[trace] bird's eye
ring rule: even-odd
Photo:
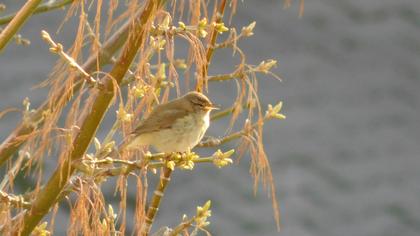
[[[194,104],[198,106],[203,107],[205,106],[203,103],[198,102],[194,103]]]
[[[206,102],[201,100],[196,100],[191,102],[193,103],[193,104],[201,107],[205,107]]]

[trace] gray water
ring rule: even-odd
[[[214,202],[210,230],[214,235],[248,235],[327,236],[331,235],[356,236],[420,235],[420,5],[420,0],[320,0],[306,1],[304,18],[297,17],[297,6],[283,11],[281,0],[240,2],[235,22],[239,27],[256,19],[257,25],[254,37],[243,41],[240,45],[248,56],[248,62],[256,64],[267,58],[277,58],[280,65],[274,70],[284,78],[282,84],[263,76],[260,81],[260,93],[264,102],[284,101],[284,109],[287,119],[279,122],[269,122],[266,127],[265,138],[267,153],[270,158],[282,209],[282,232],[276,233],[270,201],[262,190],[254,197],[246,158],[239,164],[221,170],[208,166],[199,167],[192,171],[178,171],[174,176],[163,203],[157,221],[159,225],[176,225],[183,213],[194,215],[196,205],[202,204],[209,198]],[[34,17],[22,30],[23,35],[33,41],[29,49],[11,45],[0,56],[0,108],[19,107],[24,97],[29,96],[33,104],[40,104],[46,96],[45,90],[29,90],[32,86],[45,79],[56,58],[48,52],[47,47],[39,38],[39,31],[45,27],[52,32],[58,27],[62,11]],[[213,73],[231,70],[230,52],[216,54],[212,69]],[[19,119],[19,114],[13,113],[0,120],[0,139],[6,137]],[[214,86],[211,95],[220,103],[228,100],[229,87]],[[209,135],[222,135],[227,122],[223,121],[212,124]],[[63,31],[56,40],[72,39],[71,31]],[[67,220],[66,211],[61,211],[58,224],[65,224]],[[63,227],[57,227],[56,234],[60,233]]]

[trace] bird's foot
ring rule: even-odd
[[[209,136],[205,136],[207,137],[204,137],[202,141],[196,146],[199,147],[210,147],[217,146],[221,144],[221,140],[218,138]]]

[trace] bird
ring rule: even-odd
[[[150,145],[154,147],[157,151],[165,153],[180,153],[189,151],[197,145],[202,139],[210,124],[210,112],[218,108],[202,93],[194,91],[187,93],[183,96],[165,103],[156,106],[147,118],[140,123],[129,136],[127,141],[122,146],[126,150],[138,149],[143,146]]]

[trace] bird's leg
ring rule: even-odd
[[[210,147],[217,146],[221,144],[221,139],[214,137],[209,136],[205,136],[199,144],[197,144],[197,147]]]

